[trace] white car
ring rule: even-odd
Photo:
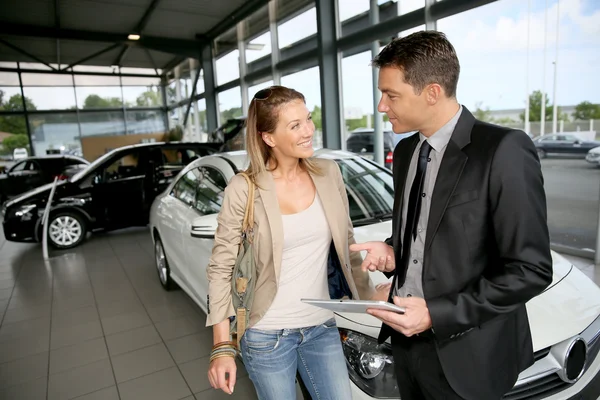
[[[17,161],[18,160],[24,159],[28,157],[28,153],[27,149],[23,148],[15,148],[13,152],[13,160]]]
[[[593,164],[600,166],[600,147],[596,147],[590,150],[589,150],[586,156],[586,161]]]
[[[599,393],[600,373],[600,288],[563,257],[553,252],[554,275],[552,284],[540,295],[530,301],[527,305],[533,338],[536,362],[520,375],[514,389],[503,399],[569,399],[577,394],[577,399],[595,399]],[[245,152],[231,152],[204,157],[189,164],[153,203],[150,215],[150,228],[155,247],[156,265],[161,283],[166,288],[173,288],[177,283],[205,312],[208,287],[206,269],[213,245],[214,235],[217,225],[216,217],[222,203],[224,188],[233,176],[247,165]],[[391,232],[391,214],[393,202],[393,184],[391,172],[354,154],[340,151],[318,150],[315,156],[334,159],[340,167],[345,180],[357,241],[384,240]],[[399,399],[389,343],[378,347],[376,340],[381,325],[378,320],[368,314],[340,314],[336,317],[342,340],[352,385],[353,400],[381,398]],[[377,272],[370,274],[375,284],[388,281],[383,274]]]

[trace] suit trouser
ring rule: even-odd
[[[394,360],[396,376],[402,400],[463,400],[453,390],[446,379],[437,354],[435,342],[430,331],[426,331],[418,336],[407,337],[397,332],[392,333],[392,349]]]

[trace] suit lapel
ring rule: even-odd
[[[461,150],[470,143],[471,132],[475,120],[472,114],[463,105],[463,110],[450,140],[445,151],[437,176],[433,192],[427,227],[427,231],[425,243],[425,250],[427,250],[431,244],[436,233],[449,201],[459,181],[468,159],[468,156]]]
[[[283,232],[282,219],[278,202],[275,185],[274,181],[270,172],[264,172],[257,177],[258,190],[266,213],[270,228],[272,241],[272,252],[276,281],[279,282],[281,267],[283,244]]]

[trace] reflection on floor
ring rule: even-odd
[[[117,233],[93,236],[83,246],[62,254],[54,252],[50,265],[44,265],[40,245],[0,241],[0,314],[3,318],[0,328],[0,399],[124,399],[164,400],[195,399],[256,399],[252,385],[242,365],[239,366],[238,381],[234,395],[229,396],[212,389],[207,378],[208,357],[212,346],[212,330],[205,328],[205,315],[181,290],[166,293],[159,284],[153,262],[152,244],[146,229],[135,229]]]
[[[40,245],[7,242],[0,236],[0,362],[0,399],[86,399],[119,400],[256,399],[252,385],[242,365],[239,366],[238,381],[233,397],[211,389],[207,379],[208,358],[212,343],[212,331],[205,327],[205,314],[181,291],[165,292],[159,284],[154,266],[152,244],[146,229],[132,229],[116,233],[93,236],[79,248],[64,253],[52,252],[52,262],[44,265]],[[600,270],[586,260],[570,257],[571,261],[598,283],[600,279]]]

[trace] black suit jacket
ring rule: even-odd
[[[543,291],[552,282],[552,265],[547,224],[546,201],[540,164],[534,144],[524,132],[491,125],[478,120],[464,107],[442,160],[432,196],[424,253],[422,283],[424,295],[431,317],[438,355],[446,378],[457,394],[468,400],[498,399],[513,387],[520,372],[533,364],[532,340],[525,303]],[[405,183],[411,157],[419,141],[418,134],[399,142],[394,153],[394,174],[395,196],[392,237],[386,241],[395,248],[398,265],[400,261],[402,205]],[[379,338],[382,342],[394,332],[384,324]],[[397,333],[394,340],[408,340],[402,335]],[[398,271],[401,280],[406,271]]]

